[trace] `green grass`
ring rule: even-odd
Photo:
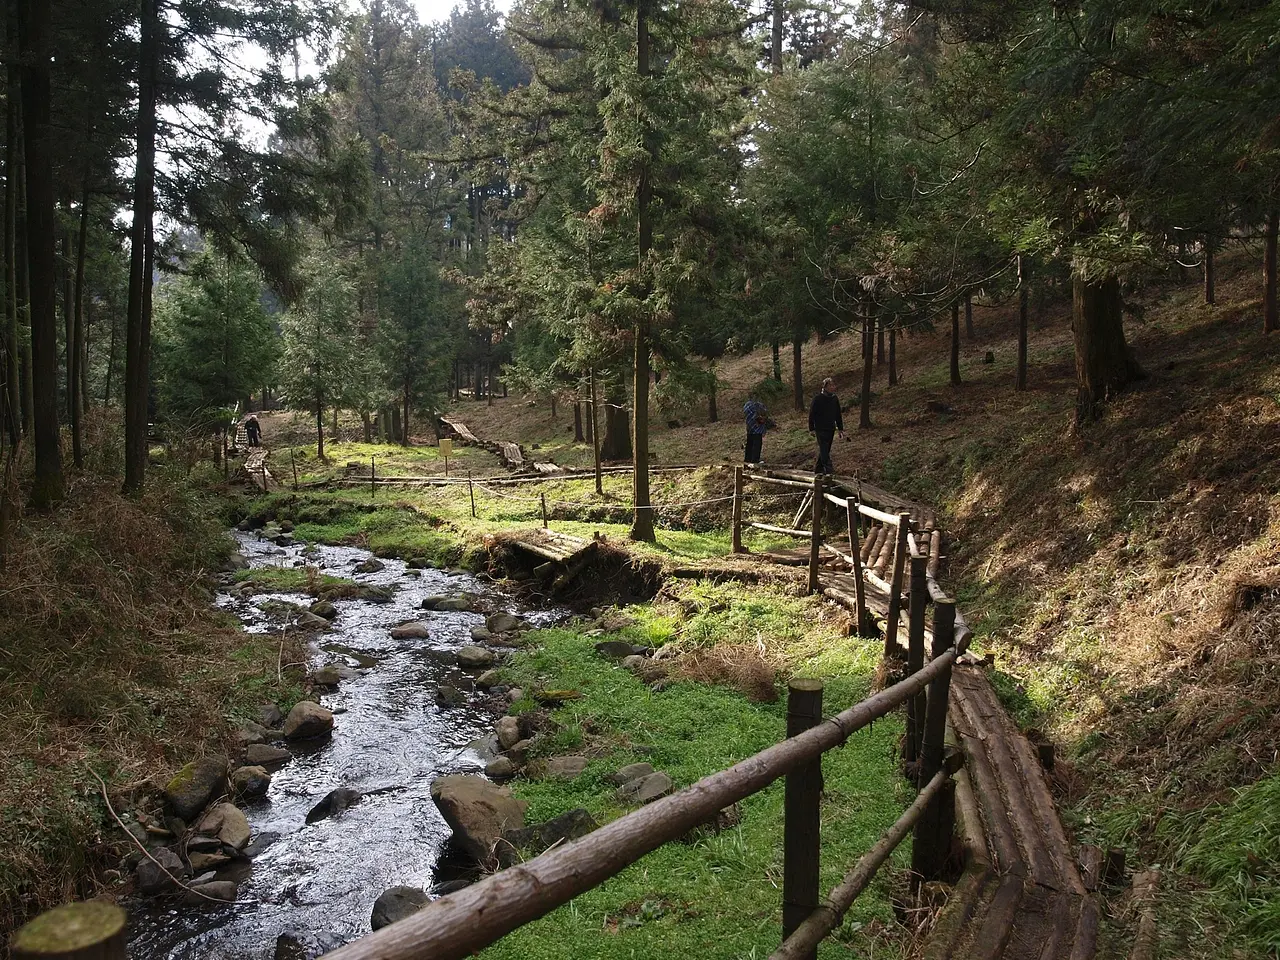
[[[575,956],[604,960],[672,956],[765,957],[780,943],[782,782],[740,803],[740,824],[689,844],[671,843],[539,921],[517,930],[483,953],[490,960],[563,957],[570,942]],[[669,773],[680,788],[745,758],[785,737],[785,703],[758,704],[726,686],[680,681],[657,693],[627,672],[593,653],[598,636],[586,636],[581,627],[541,631],[532,637],[540,646],[522,655],[505,673],[527,689],[575,689],[584,695],[553,712],[559,731],[544,742],[543,753],[583,752],[593,759],[585,774],[573,781],[516,781],[514,791],[529,802],[528,820],[533,823],[584,806],[601,824],[622,815],[606,777],[621,765],[644,760]],[[634,640],[702,645],[737,643],[754,650],[756,634],[780,631],[772,646],[797,672],[827,679],[825,709],[829,714],[850,705],[868,692],[876,658],[875,644],[841,636],[832,625],[795,617],[819,601],[696,583],[682,590],[680,599],[693,604],[631,607],[622,612],[636,622],[619,632]],[[910,802],[911,790],[897,772],[893,754],[902,724],[893,716],[856,735],[845,748],[828,753],[824,759],[823,890],[832,887]],[[830,958],[875,946],[876,956],[894,956],[896,948],[873,933],[895,923],[889,895],[893,872],[888,866],[854,907],[843,926],[819,953]],[[909,844],[902,845],[890,866],[899,870],[909,861]]]
[[[1280,774],[1274,774],[1241,790],[1231,804],[1207,808],[1187,817],[1188,841],[1182,852],[1180,865],[1210,885],[1213,893],[1239,921],[1242,934],[1257,948],[1273,955],[1280,953]]]
[[[289,567],[285,568],[263,568],[239,571],[236,576],[238,582],[251,583],[257,592],[290,593],[306,593],[312,596],[357,589],[358,585],[353,580],[320,573],[311,567]]]
[[[357,464],[360,470],[352,475],[368,478],[372,460],[378,476],[395,477],[416,477],[441,476],[445,475],[445,462],[437,446],[418,445],[407,447],[393,444],[329,441],[325,448],[327,462],[322,462],[316,457],[314,444],[276,447],[270,451],[269,468],[279,482],[291,485],[295,466],[299,484],[329,480],[348,475],[348,464]],[[489,474],[496,469],[494,457],[483,449],[455,445],[448,464],[450,474],[464,475],[468,469]]]

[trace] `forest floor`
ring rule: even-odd
[[[1163,956],[1272,956],[1280,944],[1280,590],[1280,342],[1262,335],[1257,252],[1245,251],[1220,263],[1217,306],[1204,305],[1197,283],[1152,285],[1127,296],[1142,314],[1126,318],[1128,341],[1148,376],[1114,400],[1101,421],[1076,429],[1069,302],[1049,303],[1031,323],[1029,388],[1013,390],[1017,307],[975,305],[976,337],[962,341],[962,386],[949,385],[946,329],[904,337],[898,346],[899,385],[888,388],[885,367],[876,366],[871,430],[855,430],[834,451],[836,468],[939,506],[949,538],[952,580],[980,645],[996,655],[996,684],[1017,720],[1060,743],[1054,787],[1068,827],[1078,841],[1124,847],[1134,868],[1159,864],[1166,870],[1160,915]],[[709,424],[704,411],[654,411],[651,447],[657,463],[734,463],[742,446],[741,403],[771,372],[767,351],[720,363],[722,422]],[[455,403],[450,409],[484,439],[516,439],[536,456],[568,465],[589,464],[590,446],[572,443],[572,410],[515,398]],[[856,338],[838,336],[804,346],[806,381],[835,376],[853,428],[859,375]],[[771,407],[780,427],[765,440],[765,462],[806,467],[813,455],[803,413],[790,410],[789,386]],[[724,492],[726,471],[699,471],[671,483]],[[537,485],[519,489],[528,501],[510,508],[510,520],[535,518]],[[625,476],[607,481],[617,503],[629,499]],[[561,489],[586,502],[595,499],[585,481]],[[625,534],[623,517],[608,532]]]

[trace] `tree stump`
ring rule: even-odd
[[[99,901],[88,901],[65,904],[46,912],[19,929],[12,942],[13,960],[126,960],[125,942],[126,912],[116,905]]]

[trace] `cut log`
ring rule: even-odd
[[[1077,858],[1083,883],[1085,890],[1091,893],[1096,891],[1101,884],[1104,855],[1100,847],[1090,844],[1080,846]]]
[[[754,528],[766,531],[793,536],[808,538],[811,536],[811,531],[807,530],[788,528],[757,522],[751,522],[750,526]]]

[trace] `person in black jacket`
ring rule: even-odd
[[[834,470],[830,454],[833,441],[837,432],[843,440],[844,434],[842,414],[834,382],[831,378],[825,378],[822,383],[822,390],[813,399],[809,415],[809,432],[817,437],[819,450],[815,473],[833,474]]]

